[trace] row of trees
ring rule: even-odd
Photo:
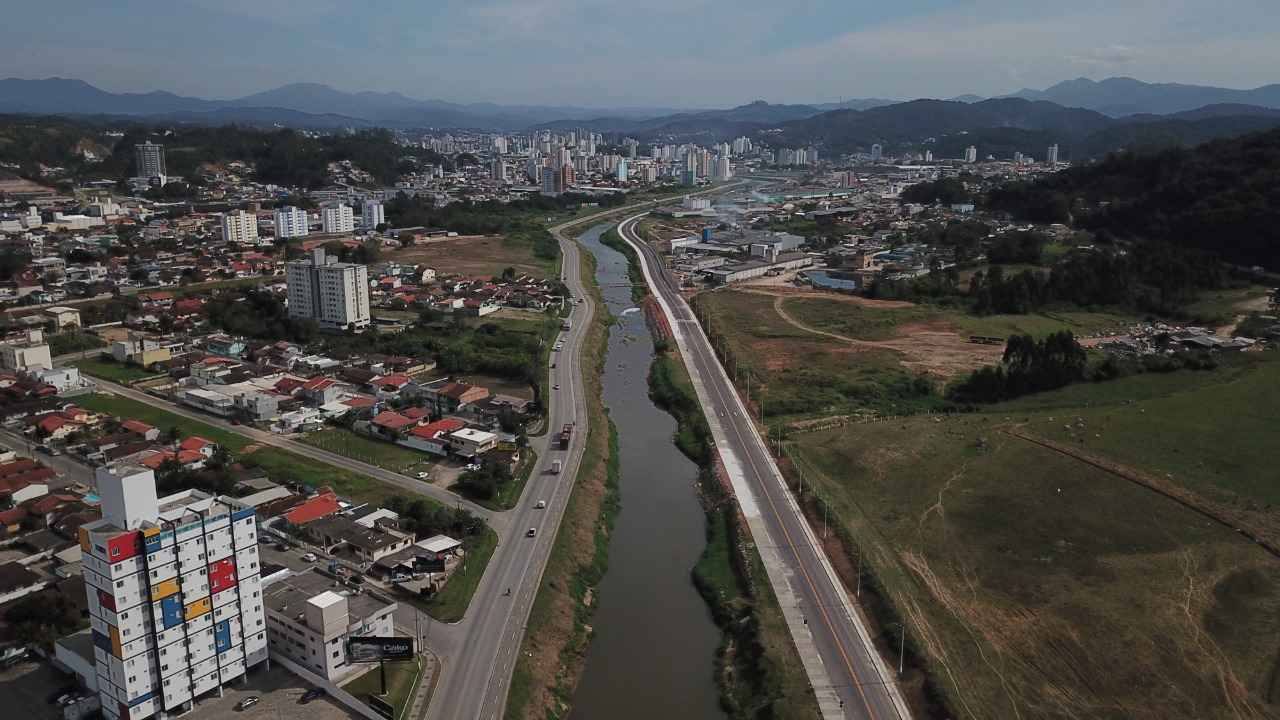
[[[1016,335],[1008,339],[1001,366],[987,366],[975,372],[966,380],[952,387],[949,393],[954,400],[965,402],[991,403],[1062,387],[1085,378],[1087,355],[1070,331],[1063,330],[1054,333],[1039,341],[1026,334]]]
[[[418,537],[428,538],[442,533],[460,539],[464,539],[481,534],[485,528],[485,522],[466,509],[445,506],[428,500],[420,496],[404,494],[392,496],[383,502],[382,506],[395,512],[400,516],[403,529],[416,533]]]

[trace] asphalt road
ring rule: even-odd
[[[510,530],[503,535],[460,629],[463,635],[452,661],[444,663],[439,685],[429,708],[428,718],[500,718],[504,710],[510,682],[527,619],[579,467],[587,429],[580,354],[585,333],[596,313],[595,300],[586,293],[578,274],[580,247],[560,234],[571,222],[552,228],[564,253],[565,283],[581,304],[573,307],[570,330],[558,334],[564,349],[550,354],[556,367],[549,370],[549,383],[562,389],[549,391],[548,431],[542,438],[532,438],[539,458],[518,505],[508,513]],[[559,448],[560,429],[566,423],[576,423],[568,451]],[[560,475],[550,472],[555,459],[564,464]],[[542,510],[535,507],[540,499],[548,503]],[[534,537],[526,536],[531,527],[537,531]],[[600,222],[594,217],[577,222]]]
[[[299,443],[277,434],[242,425],[236,425],[215,416],[198,411],[177,403],[171,403],[143,392],[111,383],[102,383],[103,391],[120,395],[152,405],[161,406],[164,410],[235,433],[260,444],[269,445],[320,460],[328,464],[353,472],[370,476],[409,491],[430,497],[445,504],[464,507],[485,520],[500,534],[506,523],[504,514],[495,512],[463,499],[440,487],[311,446]]]
[[[783,480],[756,425],[740,399],[691,310],[656,251],[636,236],[634,226],[643,215],[627,217],[619,226],[619,234],[639,251],[646,277],[668,315],[682,353],[699,389],[699,398],[712,428],[719,453],[733,483],[735,494],[767,567],[770,581],[786,612],[793,635],[825,717],[871,718],[881,720],[910,717],[896,685],[896,677],[877,654],[845,588],[841,584]]]

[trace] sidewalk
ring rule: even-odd
[[[402,718],[416,720],[425,717],[440,674],[440,663],[437,657],[429,650],[425,650],[422,654],[427,665],[420,680],[415,694],[410,704],[408,713],[402,714]]]

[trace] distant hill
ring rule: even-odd
[[[1065,106],[1091,109],[1115,117],[1142,113],[1167,114],[1196,109],[1208,105],[1233,103],[1280,109],[1280,84],[1273,84],[1250,90],[1238,90],[1205,86],[1164,83],[1148,83],[1125,77],[1114,77],[1099,81],[1080,78],[1060,83],[1042,91],[1029,89],[1022,90],[1012,96],[1030,100],[1043,100]]]
[[[1155,153],[1128,153],[1107,158],[1101,162],[1049,175],[1030,183],[1016,183],[993,190],[988,199],[989,206],[1028,219],[1040,219],[1048,208],[1070,209],[1076,225],[1106,231],[1116,238],[1160,240],[1217,253],[1221,258],[1240,264],[1280,268],[1280,203],[1275,202],[1276,188],[1280,186],[1280,127],[1269,131],[1211,142],[1192,149],[1174,148]],[[1043,219],[1068,220],[1065,215]]]
[[[391,127],[473,127],[494,131],[517,131],[533,124],[562,118],[579,122],[610,115],[638,120],[682,112],[671,108],[618,108],[610,110],[569,106],[502,106],[489,103],[459,104],[436,100],[416,100],[398,93],[346,93],[318,83],[297,83],[236,99],[218,101],[184,97],[161,91],[143,94],[109,93],[79,80],[56,79],[28,80],[11,78],[0,81],[0,113],[157,117],[181,113],[222,112],[208,117],[265,117],[269,112],[229,112],[235,108],[272,108],[317,116],[303,121],[298,127],[341,127],[381,125]]]
[[[1109,126],[1115,121],[1099,113],[1076,108],[1066,108],[1046,102],[1032,102],[1014,98],[1007,98],[974,103],[934,100],[919,100],[861,111],[836,110],[782,126],[781,141],[792,146],[819,145],[830,152],[843,153],[868,150],[873,143],[881,144],[889,152],[905,143],[918,144],[930,137],[947,136],[989,128],[1011,128],[1029,131],[1056,130],[1072,137],[1086,135]]]

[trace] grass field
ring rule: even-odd
[[[129,365],[91,355],[83,359],[73,361],[67,364],[77,367],[86,375],[122,384],[127,384],[135,381],[157,377],[155,374],[135,365]]]
[[[369,671],[342,686],[344,690],[366,704],[368,694],[377,695],[393,707],[398,718],[405,717],[402,714],[412,698],[413,692],[418,685],[420,673],[427,667],[421,658],[417,656],[413,662],[392,662],[385,665],[388,694],[381,696],[381,674],[378,666],[373,665]]]
[[[75,399],[76,403],[96,412],[109,414],[127,420],[137,420],[158,428],[162,434],[175,426],[180,430],[183,438],[197,436],[213,441],[236,454],[251,443],[247,438],[209,424],[190,419],[164,409],[163,402],[157,398],[154,405],[118,395],[101,393],[81,395]]]
[[[422,470],[428,470],[435,462],[434,456],[399,445],[375,439],[340,428],[328,427],[315,432],[307,433],[296,438],[298,442],[312,446],[391,471],[410,475]]]
[[[983,414],[921,417],[792,435],[791,440],[815,489],[830,505],[834,521],[863,552],[864,562],[908,629],[908,649],[932,678],[952,714],[964,717],[1125,718],[1280,717],[1280,562],[1229,528],[1120,477],[1000,431],[1017,427],[1150,471],[1244,510],[1260,521],[1276,523],[1274,471],[1280,458],[1269,431],[1279,410],[1273,388],[1280,387],[1280,361],[1264,355],[1235,358],[1217,372],[1141,376],[1098,385],[1087,384],[1002,405]]]

